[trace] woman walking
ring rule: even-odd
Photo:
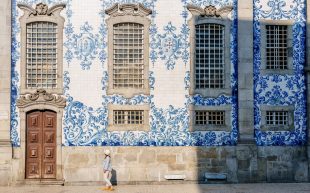
[[[110,152],[109,150],[105,150],[104,152],[105,156],[105,158],[103,162],[104,180],[106,183],[106,187],[102,189],[105,190],[112,191],[114,190],[110,181],[110,180],[112,176],[112,172],[111,174],[112,170],[111,161]]]

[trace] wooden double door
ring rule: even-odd
[[[26,143],[26,178],[31,179],[51,179],[56,178],[56,134],[57,122],[56,124],[57,117],[57,113],[50,111],[34,111],[27,114]]]

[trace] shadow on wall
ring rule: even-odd
[[[112,173],[111,171],[112,174],[111,183],[116,186],[117,184],[118,186],[117,178],[117,174],[116,170],[112,169]]]

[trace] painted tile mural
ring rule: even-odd
[[[254,0],[254,99],[255,133],[256,143],[259,145],[301,145],[306,143],[306,100],[305,89],[306,89],[304,73],[305,55],[306,16],[305,4],[305,0]],[[263,75],[260,73],[261,63],[260,43],[261,39],[260,24],[260,19],[285,20],[294,20],[293,29],[293,75],[279,75],[281,74]],[[261,122],[261,105],[280,106],[285,106],[292,105],[295,107],[294,114],[294,131],[271,131],[265,132],[260,130]]]
[[[238,59],[237,46],[237,0],[175,0],[176,12],[173,19],[157,19],[168,13],[157,9],[164,6],[165,0],[23,0],[19,1],[33,6],[41,1],[50,5],[62,2],[68,4],[62,14],[65,18],[64,41],[64,95],[67,99],[67,105],[64,112],[63,123],[63,146],[101,146],[105,145],[120,146],[199,146],[236,145],[238,136],[238,114],[237,63]],[[299,145],[305,143],[306,138],[305,101],[305,88],[303,70],[304,61],[305,13],[303,0],[291,0],[287,1],[275,0],[254,0],[255,26],[254,74],[255,94],[255,136],[258,145]],[[107,27],[105,21],[108,17],[104,11],[115,3],[141,3],[153,11],[149,18],[151,22],[149,31],[150,37],[150,71],[149,75],[150,95],[137,95],[131,98],[127,99],[120,95],[106,95],[108,77],[107,68]],[[189,96],[190,75],[189,69],[190,53],[189,36],[190,30],[187,23],[191,16],[186,7],[189,3],[203,7],[211,4],[220,7],[227,5],[233,5],[234,9],[231,16],[232,24],[230,37],[231,57],[231,82],[232,96],[221,95],[216,98],[205,98],[200,95]],[[280,75],[262,76],[259,72],[261,59],[260,54],[260,35],[259,18],[280,19],[292,19],[296,21],[293,28],[294,38],[294,75]],[[146,104],[150,105],[150,132],[141,131],[111,132],[107,131],[108,121],[108,104],[142,105]],[[189,105],[204,106],[210,106],[231,105],[231,132],[218,131],[189,132]],[[19,129],[19,117],[16,102],[19,93],[20,29],[18,20],[21,14],[16,5],[17,1],[13,0],[12,39],[12,56],[11,139],[14,146],[20,146]],[[295,132],[264,132],[260,131],[261,116],[260,109],[261,104],[274,105],[295,105]],[[184,95],[180,105],[172,104],[165,106],[160,106],[156,101],[165,99],[166,95],[159,95],[156,90],[159,86],[161,72],[173,76],[182,76],[181,87],[176,87]],[[91,6],[91,14],[84,15],[78,5],[83,3]],[[81,93],[79,86],[83,84],[93,88]],[[93,104],[91,100],[94,96],[99,98],[98,104]],[[87,100],[86,94],[90,94]]]
[[[87,2],[91,4],[97,3],[96,17],[99,17],[100,23],[89,20],[81,20],[77,25],[74,17],[80,13],[74,9],[76,0],[39,0],[23,0],[19,1],[33,6],[37,3],[42,2],[52,5],[56,3],[63,2],[68,4],[63,14],[66,20],[64,32],[64,94],[68,102],[64,112],[63,127],[63,145],[68,146],[134,145],[139,146],[185,146],[192,145],[196,146],[215,145],[236,145],[238,133],[237,124],[237,76],[236,72],[237,62],[237,1],[229,0],[206,0],[202,1],[190,0],[183,0],[177,1],[180,7],[179,18],[181,25],[169,20],[159,23],[155,22],[158,12],[156,5],[165,2],[160,0],[92,0]],[[117,2],[122,3],[141,3],[152,10],[150,31],[150,69],[149,80],[151,91],[150,96],[140,95],[127,99],[119,95],[106,96],[106,92],[108,76],[107,69],[107,27],[104,19],[108,18],[103,11]],[[187,22],[191,16],[186,8],[187,4],[194,4],[203,7],[211,4],[220,7],[227,5],[234,5],[234,10],[232,15],[233,25],[231,31],[231,63],[232,67],[231,78],[232,96],[222,95],[216,98],[204,98],[199,95],[188,96],[189,74],[189,30]],[[150,132],[140,131],[108,132],[107,127],[108,104],[120,104],[135,105],[150,104]],[[190,104],[202,106],[232,105],[232,132],[213,131],[203,132],[189,132],[189,113],[188,108]],[[164,65],[165,69],[174,73],[175,67],[187,68],[184,72],[184,86],[180,89],[184,90],[185,100],[182,107],[178,107],[171,104],[167,107],[158,107],[154,101],[154,92],[158,65]],[[12,58],[13,73],[12,86],[12,129],[11,136],[14,146],[20,146],[18,110],[15,103],[18,95],[19,81],[19,24],[18,19],[21,13],[16,6],[17,1],[13,1],[13,42],[12,47],[14,52]],[[87,101],[76,100],[77,96],[73,93],[78,83],[74,81],[75,73],[79,72],[79,76],[83,77],[83,73],[92,70],[100,70],[102,76],[98,86],[101,93],[101,103],[100,107],[87,106]]]

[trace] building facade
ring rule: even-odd
[[[3,0],[1,4],[0,55],[0,125],[0,177],[2,185],[25,183],[38,180],[47,180],[46,183],[97,183],[102,181],[102,164],[105,149],[111,149],[115,180],[120,183],[144,183],[165,182],[172,178],[181,178],[187,181],[203,181],[205,173],[224,174],[228,183],[255,182],[309,182],[310,157],[308,133],[308,105],[309,92],[307,88],[309,71],[307,47],[310,43],[310,28],[307,28],[310,9],[305,0],[117,0]]]

